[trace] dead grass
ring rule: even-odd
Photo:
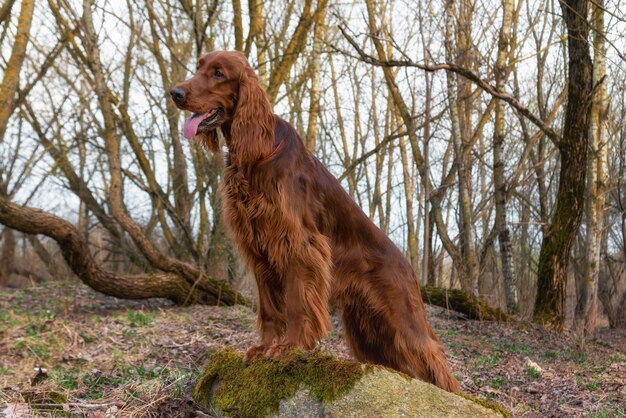
[[[190,386],[200,374],[208,350],[229,346],[241,350],[254,340],[253,314],[246,307],[222,308],[197,306],[184,308],[172,307],[167,301],[155,300],[144,302],[123,301],[98,295],[83,286],[65,283],[55,283],[20,291],[11,291],[0,294],[0,387],[6,388],[0,394],[0,404],[27,404],[40,415],[47,416],[115,414],[126,416],[157,416],[160,412],[169,411],[168,415],[191,408],[188,397]]]
[[[181,416],[204,413],[190,400],[191,387],[203,370],[209,352],[226,347],[241,351],[256,340],[253,312],[244,307],[224,308],[202,306],[176,307],[164,300],[128,301],[102,296],[79,284],[67,282],[55,282],[23,290],[0,292],[0,396],[0,413],[12,407],[34,416]],[[539,417],[566,416],[624,417],[626,409],[626,352],[614,334],[603,334],[607,343],[591,343],[581,350],[574,341],[527,324],[482,323],[448,318],[444,310],[428,307],[431,322],[445,345],[452,366],[465,391],[477,397],[502,404],[517,416]],[[348,356],[339,325],[335,319],[335,329],[324,343],[325,350],[342,357]],[[540,367],[541,372],[529,372],[528,359]]]

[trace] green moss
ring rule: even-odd
[[[492,410],[496,412],[501,414],[505,418],[513,418],[509,411],[504,408],[498,404],[481,399],[475,397],[465,393],[457,393],[457,395],[462,397],[468,400],[478,404],[484,407]]]
[[[469,319],[491,321],[513,321],[513,318],[508,315],[498,308],[493,308],[488,305],[486,301],[475,296],[466,293],[458,289],[446,289],[430,286],[422,286],[421,289],[422,298],[425,303],[431,304],[449,309],[465,314]]]
[[[262,358],[247,366],[244,363],[242,354],[229,350],[224,350],[212,354],[207,370],[198,382],[194,391],[194,398],[197,403],[207,406],[210,404],[219,410],[246,417],[261,417],[278,411],[281,400],[289,399],[301,388],[307,388],[313,397],[324,402],[331,402],[349,391],[369,369],[364,369],[359,363],[338,360],[318,352],[308,353],[296,350],[279,361],[274,361]]]
[[[67,397],[65,394],[57,392],[51,392],[49,396],[52,401],[57,404],[62,404],[67,403]]]
[[[21,393],[27,403],[32,404],[62,404],[67,403],[67,396],[63,393],[58,392],[54,391],[25,391]]]

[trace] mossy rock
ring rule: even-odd
[[[421,289],[422,298],[425,303],[434,305],[462,313],[472,320],[493,321],[499,321],[506,322],[514,319],[498,308],[491,308],[486,301],[473,295],[464,292],[458,289],[447,289],[431,286],[422,286]]]
[[[212,414],[217,416],[258,417],[396,417],[404,416],[419,417],[498,417],[507,416],[506,412],[499,408],[441,390],[435,386],[382,367],[365,365],[351,361],[342,361],[318,352],[308,353],[295,351],[278,362],[260,358],[248,366],[244,365],[242,354],[227,350],[213,353],[206,371],[195,387],[194,398],[197,403],[211,409]]]

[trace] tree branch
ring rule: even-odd
[[[556,146],[560,148],[561,137],[558,133],[533,113],[516,98],[507,93],[497,89],[486,81],[480,78],[480,76],[467,69],[452,63],[448,63],[428,65],[417,63],[409,59],[401,60],[380,60],[370,55],[363,50],[352,36],[348,34],[345,28],[340,25],[339,29],[343,35],[355,50],[359,56],[355,56],[334,46],[333,47],[336,51],[369,64],[381,67],[415,67],[430,72],[434,72],[442,70],[449,71],[460,75],[471,81],[484,91],[490,94],[494,97],[505,101],[514,109],[545,133]]]
[[[104,270],[96,263],[86,243],[73,225],[61,218],[41,210],[12,203],[4,196],[0,195],[0,223],[10,228],[29,234],[43,234],[55,240],[59,246],[65,260],[76,275],[86,284],[95,290],[108,295],[128,299],[139,299],[161,297],[170,299],[180,304],[197,303],[230,305],[239,303],[248,304],[247,299],[238,294],[228,283],[216,281],[195,270],[190,273],[197,274],[195,282],[187,279],[190,274],[163,273],[159,272],[130,275],[121,275]]]

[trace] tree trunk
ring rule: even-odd
[[[504,151],[505,121],[505,103],[499,99],[495,105],[495,128],[493,150],[493,162],[494,166],[493,173],[495,192],[495,231],[498,237],[507,312],[513,314],[517,312],[518,304],[518,295],[517,280],[513,264],[513,258],[510,232],[507,220],[507,209],[506,205],[507,189],[505,174]],[[495,69],[496,87],[499,91],[504,91],[505,84],[508,74],[507,70],[513,13],[513,0],[503,0],[503,19],[499,36],[497,60]]]
[[[276,99],[281,86],[287,78],[298,57],[306,45],[307,37],[310,28],[318,18],[319,14],[324,13],[327,6],[328,0],[319,0],[317,6],[314,10],[311,2],[304,2],[304,9],[290,40],[285,48],[281,58],[273,68],[270,74],[266,91],[269,100],[272,104]]]
[[[0,143],[2,143],[9,119],[14,110],[15,95],[19,85],[19,81],[22,65],[26,55],[26,51],[29,33],[31,26],[34,7],[34,0],[22,0],[20,15],[18,21],[17,30],[10,57],[5,70],[4,75],[0,89]],[[2,7],[10,9],[11,3],[10,1]],[[0,181],[3,170],[0,167]]]
[[[560,3],[568,31],[568,67],[569,71],[568,92],[568,102],[565,115],[563,135],[558,144],[561,159],[559,185],[551,224],[547,227],[542,243],[538,268],[538,289],[534,313],[534,320],[556,330],[562,331],[565,312],[565,292],[570,251],[580,225],[584,206],[585,183],[592,90],[592,64],[587,41],[590,28],[587,21],[588,9],[588,0],[567,0]]]
[[[419,278],[420,266],[418,243],[418,239],[416,232],[413,204],[414,201],[413,196],[413,184],[410,167],[413,163],[408,157],[406,147],[406,142],[402,136],[400,139],[400,151],[403,175],[403,181],[405,196],[405,206],[407,219],[407,248],[408,258],[413,269]]]
[[[305,140],[307,148],[314,153],[316,143],[318,119],[320,110],[320,93],[319,89],[320,63],[323,45],[326,35],[325,10],[322,10],[316,17],[313,40],[313,50],[310,57],[310,67],[309,69],[311,80],[309,111],[307,128]]]
[[[3,142],[9,120],[15,108],[15,98],[19,85],[20,74],[25,57],[34,8],[34,0],[22,0],[15,38],[0,87],[0,146]],[[15,250],[15,239],[13,230],[5,227],[2,233],[2,249],[0,255],[0,286],[5,285],[11,273]],[[1,21],[9,18],[14,1],[8,0],[0,7]],[[0,199],[6,195],[8,181],[4,182],[4,168],[0,163]]]
[[[0,235],[2,245],[0,248],[0,287],[6,286],[6,285],[13,270],[16,243],[13,229],[5,227]]]
[[[529,320],[532,315],[533,306],[535,297],[534,291],[535,281],[532,273],[533,259],[533,255],[529,231],[531,215],[531,207],[528,198],[531,194],[531,185],[529,181],[524,187],[523,194],[524,198],[521,201],[521,229],[518,247],[519,261],[517,275],[519,279],[519,288],[518,315],[525,320]],[[528,174],[529,176],[531,171],[527,168]]]
[[[471,105],[469,98],[471,88],[468,80],[462,78],[460,86],[455,90],[455,86],[458,82],[456,75],[451,72],[446,72],[447,88],[452,129],[452,141],[454,146],[455,162],[458,183],[459,215],[459,247],[464,262],[455,264],[460,276],[461,287],[464,292],[478,296],[478,266],[474,246],[473,222],[470,191],[470,172],[467,167],[465,154],[467,137],[471,127],[469,114]],[[446,58],[448,62],[454,62],[453,41],[453,30],[452,23],[454,2],[448,1],[446,7],[446,25],[445,36]],[[457,45],[458,50],[463,51],[464,57],[461,61],[469,61],[469,49],[465,49],[470,43],[468,29],[464,27],[458,29],[461,46]],[[463,3],[462,8],[469,7]],[[458,89],[458,94],[454,93]],[[460,107],[463,112],[459,112]]]
[[[608,107],[605,82],[606,64],[605,57],[606,53],[604,19],[604,0],[598,0],[592,4],[592,21],[594,40],[593,83],[598,83],[592,103],[589,139],[590,143],[590,153],[587,166],[587,194],[585,216],[586,227],[585,248],[585,262],[582,280],[579,287],[580,293],[577,300],[574,322],[574,330],[581,339],[593,337],[596,329],[597,311],[598,280],[600,261],[600,253],[603,225],[604,199],[604,165],[606,153],[606,136],[604,127]]]
[[[15,2],[15,0],[5,0],[0,8],[0,23],[4,22],[6,20],[10,17],[12,8]]]
[[[235,50],[240,51],[244,50],[243,34],[242,11],[241,0],[232,0],[233,14],[233,24],[235,43]]]
[[[53,257],[35,235],[28,235],[27,238],[35,253],[45,266],[50,275],[53,280],[58,279],[61,271],[58,264],[58,259],[55,257]],[[79,228],[79,234],[84,240],[86,237]]]
[[[605,248],[607,239],[603,239],[604,264],[606,267],[602,269],[599,279],[599,289],[598,296],[601,303],[607,316],[610,328],[626,328],[626,268],[622,261],[615,261],[606,256]]]
[[[262,8],[263,2],[259,0],[248,0],[249,22],[249,30],[247,38],[245,42],[244,53],[247,55],[249,55],[256,39],[260,35],[262,35],[263,20],[262,13]]]
[[[433,223],[430,217],[430,182],[426,181],[422,181],[424,213],[423,226],[423,239],[422,270],[421,277],[423,282],[432,285],[436,285],[433,281],[434,277],[432,273],[432,263],[430,262],[432,255],[432,241]],[[429,153],[430,133],[431,105],[432,101],[432,96],[429,73],[425,71],[425,94],[424,128],[423,132],[424,140],[423,150],[424,164],[428,168],[430,157]]]

